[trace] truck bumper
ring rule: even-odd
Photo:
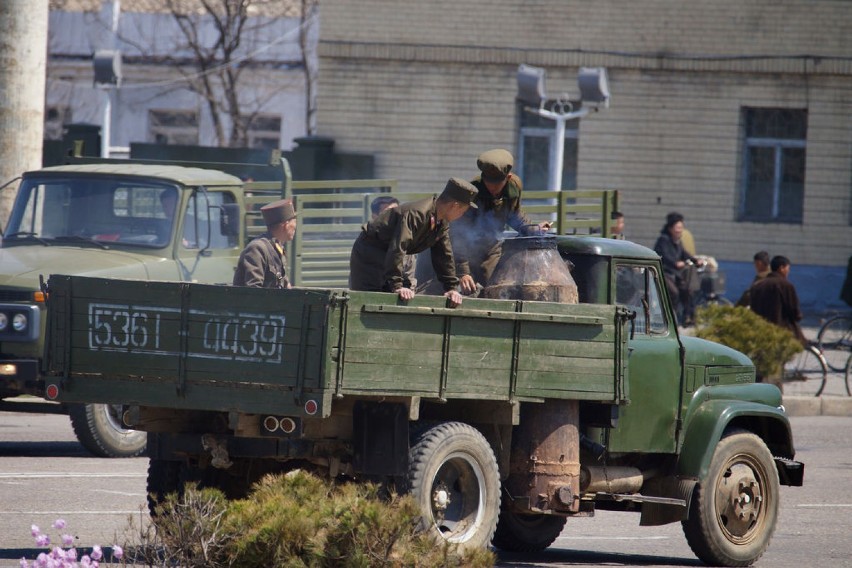
[[[19,394],[32,394],[38,396],[43,396],[43,385],[39,378],[39,364],[37,360],[27,359],[0,359],[0,392]]]
[[[780,457],[774,457],[779,477],[779,481],[782,485],[795,486],[803,486],[804,463]]]
[[[216,439],[226,447],[228,455],[235,458],[269,458],[282,460],[295,459],[308,459],[314,456],[314,445],[312,441],[297,439],[284,439],[271,437],[255,438],[247,438],[224,435],[214,435]],[[147,451],[149,458],[173,461],[191,457],[199,456],[208,452],[202,441],[204,434],[166,433],[149,433]]]

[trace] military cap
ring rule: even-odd
[[[288,199],[273,202],[261,207],[261,213],[267,227],[272,227],[276,225],[292,219],[297,216],[292,201]]]
[[[449,198],[474,208],[478,208],[474,201],[478,194],[478,190],[470,183],[464,180],[457,178],[450,178],[441,194],[441,198]]]
[[[514,160],[512,154],[506,150],[502,149],[495,149],[484,152],[477,158],[477,165],[481,172],[483,180],[487,181],[500,182],[505,179],[512,169]]]

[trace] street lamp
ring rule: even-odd
[[[549,163],[548,190],[560,190],[563,169],[565,125],[567,121],[586,116],[593,109],[597,110],[601,106],[608,108],[610,96],[606,69],[602,67],[592,68],[580,68],[578,75],[581,105],[576,111],[565,93],[560,95],[549,110],[543,107],[548,99],[545,86],[546,71],[542,68],[521,64],[517,72],[517,98],[525,104],[525,110],[541,117],[556,121],[555,144],[551,146],[551,153]]]

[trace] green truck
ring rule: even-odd
[[[451,309],[442,297],[420,295],[405,303],[393,294],[351,291],[341,287],[298,287],[282,291],[187,283],[146,282],[53,274],[49,286],[46,398],[64,403],[121,405],[124,426],[148,433],[148,488],[154,501],[194,480],[239,498],[264,474],[301,468],[327,476],[390,484],[413,495],[421,505],[423,529],[463,547],[493,546],[510,551],[538,551],[550,546],[570,519],[592,516],[597,509],[639,513],[642,526],[679,522],[694,553],[708,565],[749,566],[767,549],[778,519],[779,485],[802,485],[804,465],[796,461],[791,429],[777,387],[756,382],[750,359],[731,349],[679,333],[656,253],[631,242],[587,236],[532,237],[555,258],[541,274],[570,266],[574,287],[550,295],[547,281],[505,282]],[[505,241],[504,261],[510,248],[530,237]]]
[[[5,410],[37,412],[68,412],[77,437],[87,449],[99,456],[133,456],[144,452],[147,434],[124,428],[118,415],[118,407],[99,404],[69,405],[46,404],[33,398],[44,396],[44,383],[40,368],[46,320],[44,295],[39,280],[52,273],[138,279],[218,283],[230,283],[240,251],[246,240],[263,230],[254,211],[257,206],[282,197],[287,190],[288,166],[279,156],[266,164],[218,164],[134,163],[127,160],[98,160],[45,168],[23,174],[0,247],[0,396]],[[283,181],[246,183],[221,169],[259,174]]]

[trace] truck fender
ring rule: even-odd
[[[682,446],[677,465],[677,473],[681,477],[705,479],[716,447],[727,429],[735,427],[750,431],[760,437],[766,444],[773,456],[790,459],[794,456],[791,430],[788,418],[782,407],[773,407],[761,403],[727,399],[716,399],[702,401],[695,409],[691,403]]]

